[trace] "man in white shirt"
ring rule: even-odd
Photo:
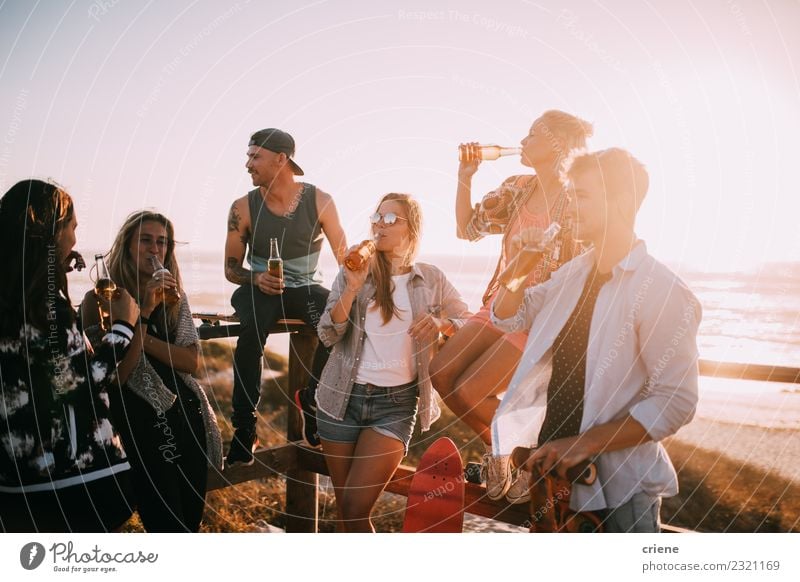
[[[587,459],[595,460],[599,475],[593,486],[573,484],[570,507],[574,511],[604,510],[606,531],[658,532],[661,497],[677,494],[677,475],[660,441],[693,419],[697,401],[698,359],[696,336],[702,312],[697,298],[673,272],[650,256],[634,232],[635,216],[648,189],[648,175],[642,164],[626,151],[615,148],[592,153],[576,152],[567,164],[563,179],[572,196],[571,209],[577,239],[593,245],[592,249],[561,267],[547,283],[513,293],[502,287],[492,306],[492,320],[506,332],[531,329],[525,352],[491,426],[494,454],[510,454],[515,446],[537,446],[525,467],[542,475],[554,469],[562,478],[568,469]],[[531,229],[522,235],[520,243],[536,242],[542,233]]]

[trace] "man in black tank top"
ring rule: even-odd
[[[225,274],[228,281],[240,285],[230,300],[241,322],[239,337],[234,355],[233,424],[235,432],[226,461],[227,466],[250,465],[254,462],[252,453],[256,443],[256,410],[260,395],[262,360],[268,330],[280,318],[298,318],[315,327],[324,310],[329,291],[321,286],[317,267],[324,234],[341,264],[347,244],[332,197],[310,184],[295,181],[295,175],[303,175],[303,171],[294,160],[295,142],[289,134],[277,129],[264,129],[253,134],[249,143],[246,167],[256,188],[234,202],[229,213],[225,255]],[[311,404],[317,383],[329,353],[320,342],[312,366],[310,387],[302,391],[305,403]],[[277,238],[284,268],[283,280],[266,272],[270,238]],[[317,444],[315,427],[308,424],[303,434],[312,446]],[[311,415],[303,414],[305,422],[312,420]],[[244,266],[246,256],[249,268]]]

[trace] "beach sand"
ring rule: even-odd
[[[701,394],[695,419],[664,442],[679,475],[680,493],[675,497],[664,501],[662,516],[667,523],[701,531],[724,532],[775,532],[800,531],[800,393],[791,385],[745,382],[701,377]]]
[[[715,450],[702,448],[694,444],[672,438],[667,441],[666,447],[677,470],[680,490],[677,496],[663,500],[661,516],[664,523],[700,532],[800,532],[800,485],[796,482],[774,474],[758,466],[733,459]]]
[[[701,395],[695,419],[664,443],[679,475],[680,493],[675,497],[664,501],[662,516],[667,523],[701,531],[774,532],[800,531],[800,395],[794,386],[763,383],[759,384],[701,377]]]
[[[718,453],[729,459],[762,471],[769,477],[780,477],[800,485],[800,431],[793,429],[772,429],[698,418],[682,429],[671,439],[683,444]]]

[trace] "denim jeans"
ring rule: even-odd
[[[660,517],[661,497],[651,497],[642,491],[633,495],[630,500],[618,507],[609,510],[603,523],[608,533],[660,533]]]
[[[240,331],[234,355],[234,383],[232,401],[232,423],[235,428],[251,429],[256,424],[256,410],[260,396],[263,351],[268,335],[266,331],[280,319],[297,318],[316,328],[325,307],[329,291],[318,284],[297,288],[285,288],[281,295],[266,295],[252,285],[243,285],[232,294],[231,303],[240,321]],[[316,351],[311,370],[311,380],[309,386],[312,396],[328,357],[329,352],[320,341]]]

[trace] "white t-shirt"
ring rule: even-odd
[[[379,386],[396,386],[410,383],[417,377],[416,363],[413,352],[413,340],[408,331],[413,322],[413,317],[408,288],[409,280],[413,273],[393,276],[394,290],[393,299],[399,315],[394,316],[385,326],[381,314],[373,300],[369,303],[364,323],[366,335],[355,383],[364,384],[368,383]]]

